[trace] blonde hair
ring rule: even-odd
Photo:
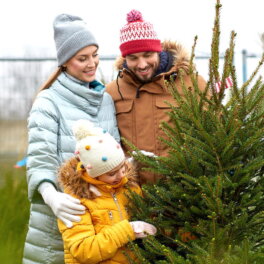
[[[65,71],[65,67],[61,66],[57,68],[49,77],[45,82],[38,90],[36,93],[35,97],[32,100],[33,103],[39,93],[43,90],[48,89],[53,83],[61,73],[61,72]]]
[[[50,76],[40,88],[39,87],[38,93],[43,90],[48,89],[53,83],[61,73],[62,72],[65,70],[63,66],[59,67],[50,75]]]

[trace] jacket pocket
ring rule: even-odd
[[[170,95],[162,95],[164,96],[160,96],[156,97],[156,107],[159,108],[163,109],[164,108],[170,109],[170,105],[168,104],[174,105],[172,106],[177,106],[177,104],[174,98]]]
[[[133,136],[133,100],[126,100],[124,101],[119,101],[115,103],[116,110],[116,114],[118,125],[120,131],[121,136],[132,142]]]
[[[111,225],[111,224],[113,220],[113,215],[112,211],[108,210],[96,210],[96,211],[91,213],[92,219],[94,225]]]
[[[163,138],[168,139],[167,137],[160,127],[160,123],[162,122],[171,123],[171,119],[168,113],[172,110],[171,109],[170,103],[172,106],[176,106],[176,103],[174,99],[171,95],[164,95],[156,97],[155,105],[156,107],[155,119],[157,123],[156,124],[157,132],[156,130],[157,137],[155,138]],[[166,151],[167,147],[161,140],[157,140],[157,145],[158,153],[162,156],[166,154]]]

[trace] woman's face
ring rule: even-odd
[[[82,81],[86,82],[90,82],[94,80],[95,80],[97,67],[99,63],[98,47],[94,46],[87,46],[74,55],[71,59],[66,62],[63,66],[66,67],[66,72],[72,76]]]

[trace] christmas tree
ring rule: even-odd
[[[130,148],[136,152],[134,156],[150,170],[164,176],[155,185],[143,185],[144,199],[131,193],[132,204],[131,208],[132,218],[136,220],[140,219],[153,224],[157,227],[158,232],[156,236],[137,241],[131,245],[138,258],[138,263],[169,263],[178,264],[193,263],[202,264],[207,263],[214,264],[223,263],[227,264],[244,263],[264,263],[264,130],[264,85],[260,77],[253,83],[258,71],[264,60],[264,55],[256,69],[248,80],[242,86],[238,87],[235,67],[233,63],[235,32],[231,33],[229,48],[226,50],[222,74],[219,73],[219,61],[220,13],[221,3],[217,0],[211,48],[211,57],[209,63],[209,78],[206,91],[200,93],[197,83],[197,73],[194,69],[193,64],[196,39],[192,50],[190,72],[192,78],[193,88],[186,87],[183,81],[184,98],[180,95],[172,82],[168,82],[168,86],[178,106],[169,105],[172,110],[168,113],[173,121],[172,125],[163,122],[161,126],[167,137],[161,139],[170,149],[167,157],[147,157],[143,155],[133,145],[126,141]],[[230,95],[228,100],[224,103],[227,81],[232,79],[232,87],[228,88]]]

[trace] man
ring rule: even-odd
[[[133,143],[138,149],[148,151],[160,156],[166,155],[167,150],[167,146],[161,142],[159,138],[165,136],[160,127],[160,121],[170,122],[170,118],[168,114],[169,107],[164,101],[168,101],[175,105],[174,99],[166,87],[165,81],[174,78],[178,92],[182,94],[181,81],[178,75],[179,71],[183,72],[184,76],[183,78],[187,87],[193,86],[191,80],[188,74],[189,66],[189,58],[187,53],[182,46],[170,41],[167,41],[161,44],[151,23],[144,21],[140,12],[133,10],[127,14],[127,24],[120,31],[120,50],[122,56],[117,59],[116,64],[119,73],[117,79],[107,85],[107,91],[112,97],[115,103],[118,125],[121,136]],[[159,176],[151,173],[141,172],[140,177],[141,184],[148,182],[155,182]],[[202,77],[198,76],[198,88],[204,91],[206,84]]]

